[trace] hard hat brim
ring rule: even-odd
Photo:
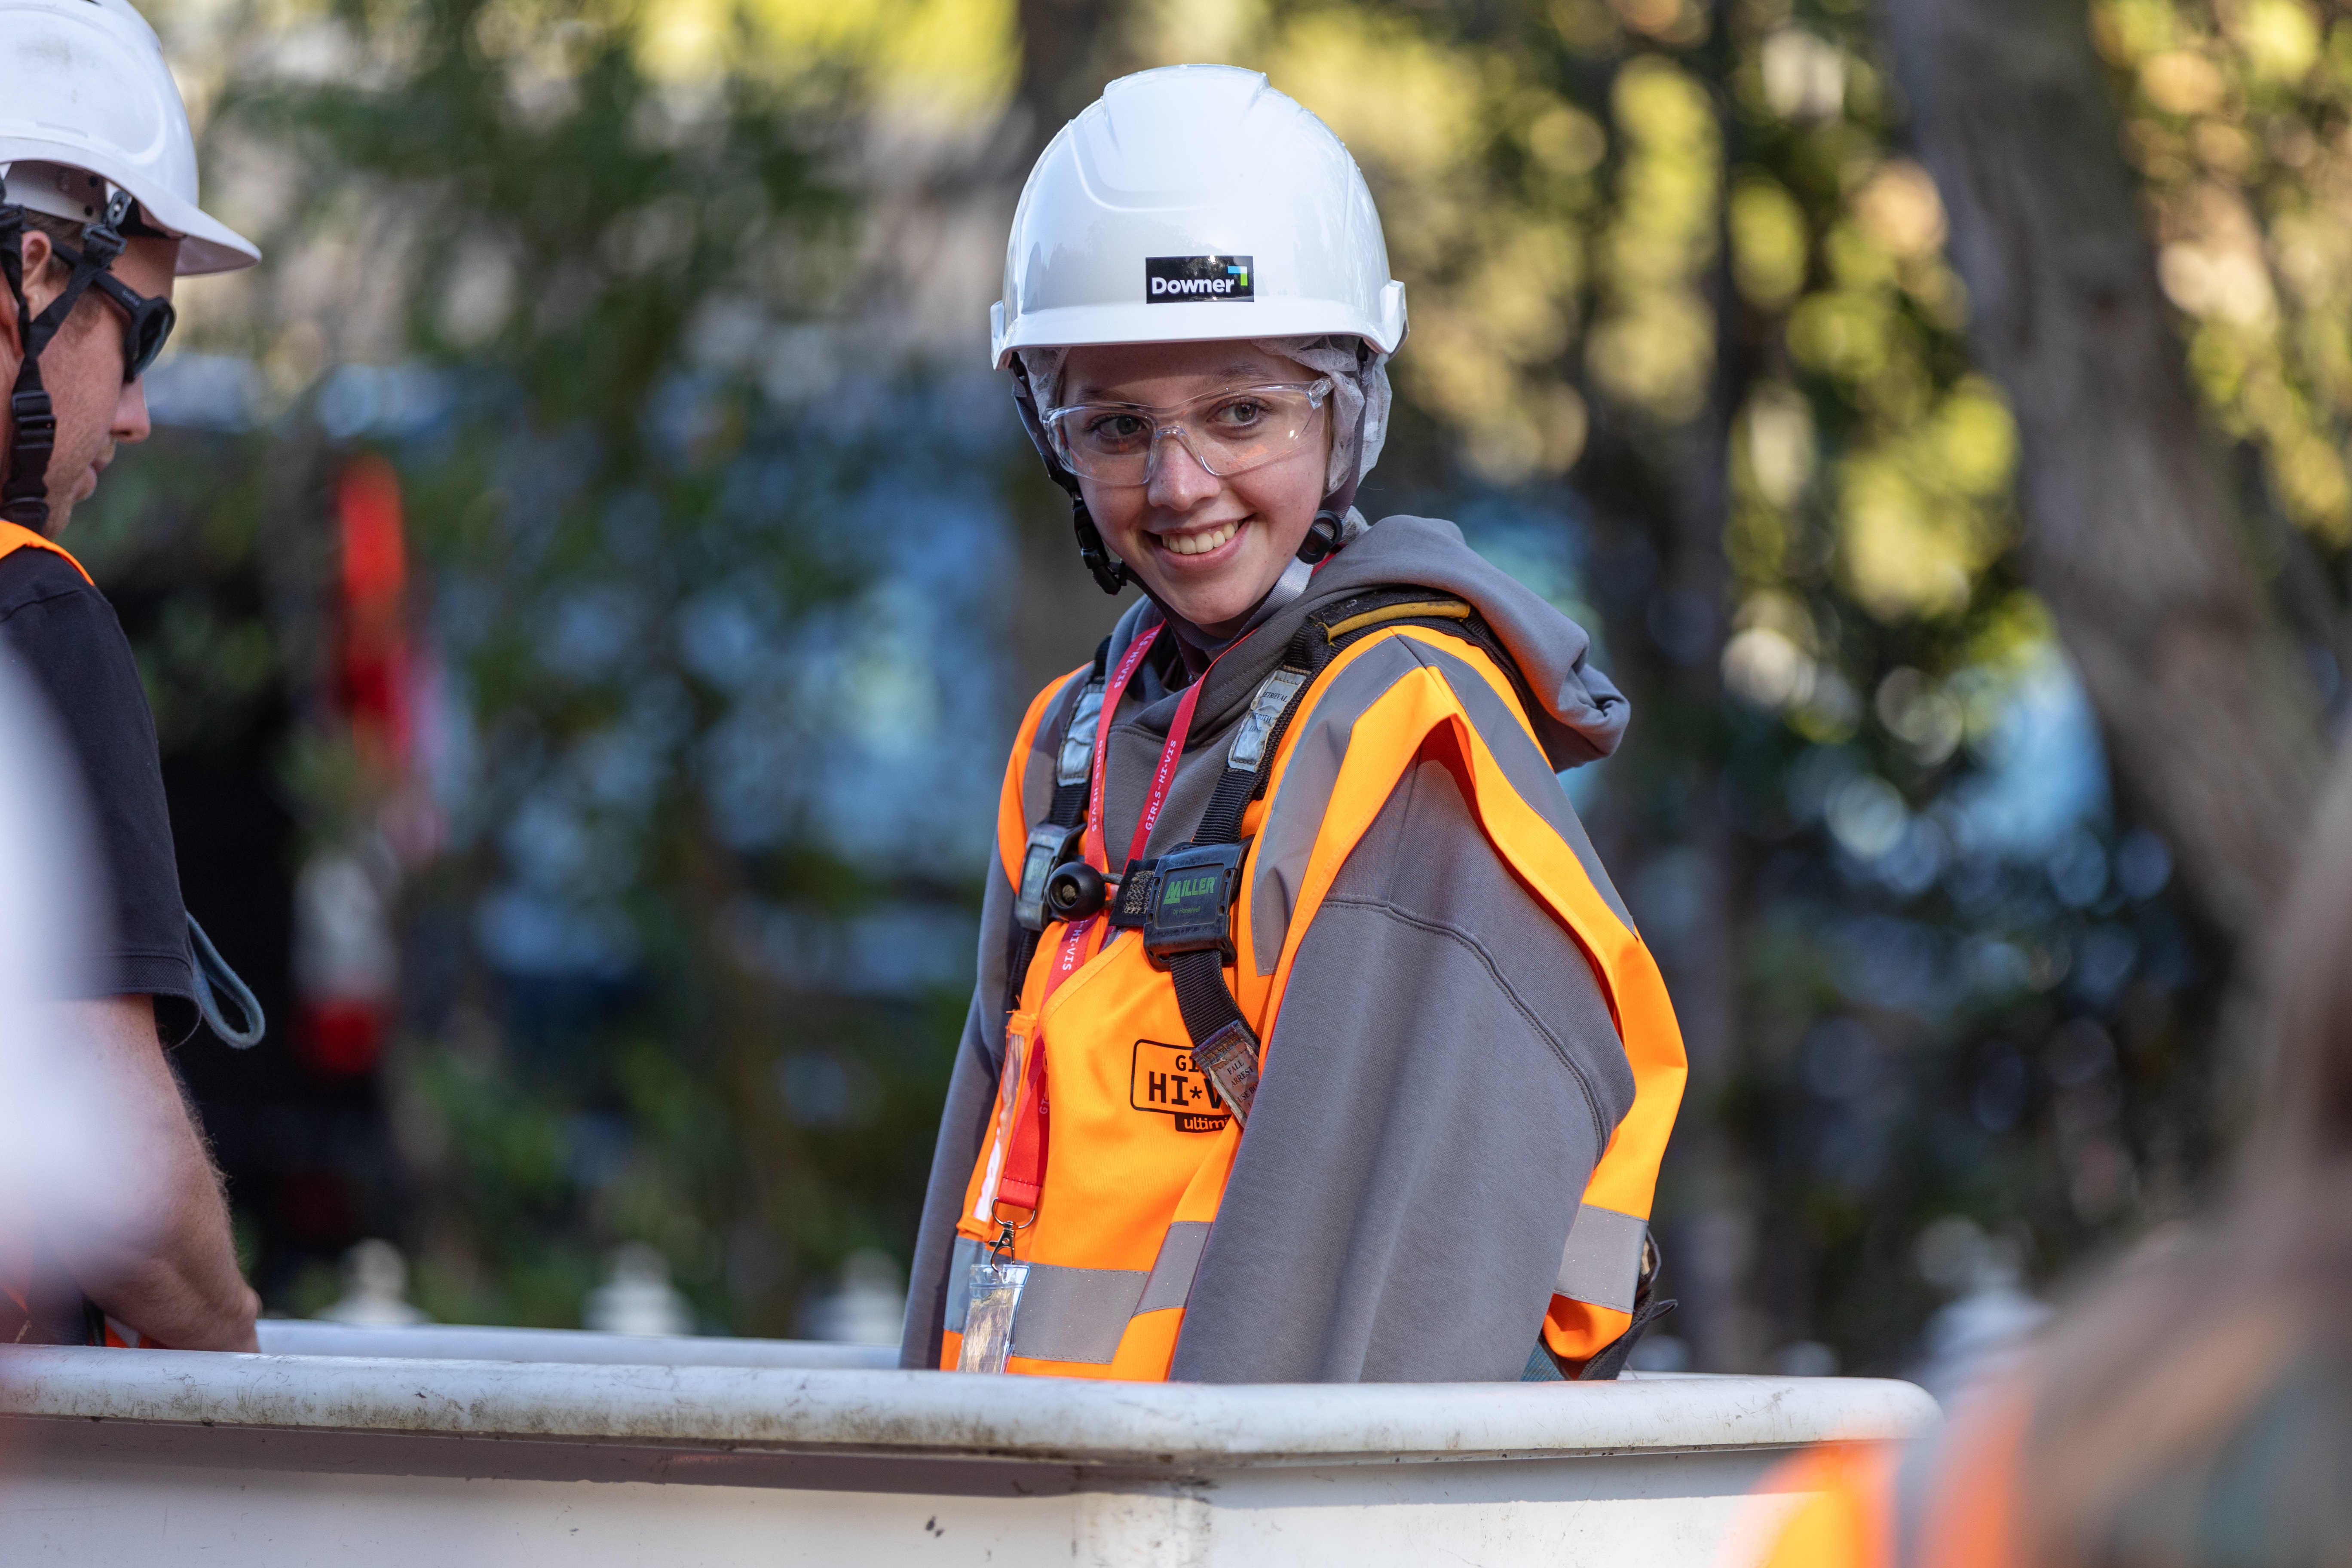
[[[259,248],[230,228],[135,171],[127,170],[107,151],[61,132],[40,137],[0,135],[0,165],[34,162],[60,164],[98,174],[132,194],[150,225],[181,237],[181,246],[175,271],[178,276],[195,276],[240,270],[259,262]]]

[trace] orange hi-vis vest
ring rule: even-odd
[[[1561,1360],[1580,1363],[1617,1341],[1632,1324],[1655,1180],[1686,1076],[1679,1032],[1654,959],[1572,846],[1521,793],[1486,736],[1533,732],[1507,668],[1456,628],[1470,609],[1426,594],[1310,630],[1339,651],[1310,677],[1287,668],[1268,677],[1235,731],[1227,767],[1254,745],[1264,789],[1240,816],[1241,861],[1223,979],[1255,1039],[1257,1072],[1282,1070],[1265,1056],[1303,939],[1341,868],[1410,767],[1424,758],[1449,767],[1487,837],[1526,887],[1580,943],[1605,993],[1632,1068],[1637,1094],[1587,1183],[1544,1322],[1528,1324]],[[997,1109],[968,1181],[958,1225],[939,1365],[959,1365],[971,1271],[1014,1222],[1013,1257],[1030,1265],[1013,1320],[1007,1371],[1076,1377],[1164,1381],[1244,1127],[1195,1054],[1171,973],[1146,955],[1144,932],[1094,921],[1046,922],[1008,1022]],[[1118,690],[1104,696],[1096,681],[1069,704],[1055,702],[1086,670],[1048,686],[1030,705],[1013,744],[999,806],[1000,857],[1019,892],[1034,826],[1024,816],[1025,772],[1041,723],[1057,706],[1069,712],[1055,783],[1069,785],[1071,756],[1112,725]],[[1018,1156],[1023,1086],[1040,1058],[1050,1140],[1034,1200],[1005,1205],[1008,1155]],[[1099,797],[1102,751],[1096,749],[1092,784]],[[1558,786],[1537,752],[1540,785]]]
[[[37,548],[48,551],[64,558],[88,583],[92,581],[88,572],[69,552],[40,534],[12,522],[0,521],[0,558],[4,558],[22,548]]]
[[[1771,1507],[1793,1499],[1775,1530],[1764,1568],[2017,1568],[2026,1558],[2021,1530],[2021,1492],[2033,1408],[2030,1387],[2016,1383],[1978,1392],[1944,1426],[1906,1443],[1829,1443],[1806,1450],[1776,1467],[1758,1487],[1754,1500]]]

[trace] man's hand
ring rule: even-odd
[[[156,1035],[151,997],[132,995],[59,1005],[68,1049],[79,1051],[97,1079],[104,1115],[116,1121],[121,1137],[108,1141],[128,1155],[121,1177],[69,1194],[54,1205],[47,1231],[81,1290],[112,1318],[170,1348],[253,1352],[257,1349],[255,1324],[259,1304],[236,1265],[222,1184]]]

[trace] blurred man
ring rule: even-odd
[[[1792,1459],[1762,1489],[1795,1500],[1767,1564],[1771,1568],[2299,1568],[2352,1563],[2352,749],[2343,750],[2258,962],[2263,963],[2267,1019],[2258,1038],[2263,1081],[2226,1200],[2196,1221],[2168,1227],[2068,1306],[2020,1364],[1960,1400],[1948,1426],[1904,1447],[1835,1444]]]
[[[0,0],[0,266],[9,292],[0,310],[0,378],[11,390],[0,415],[0,646],[45,698],[88,796],[98,860],[109,884],[107,936],[79,967],[79,998],[63,1002],[59,1030],[94,1068],[134,1161],[108,1183],[86,1183],[13,1226],[0,1298],[0,1340],[254,1350],[257,1301],[236,1266],[221,1183],[164,1050],[193,1031],[196,989],[152,723],[130,648],[110,605],[57,538],[124,444],[145,440],[151,426],[140,380],[170,333],[174,276],[239,269],[259,259],[256,247],[197,209],[195,154],[187,117],[155,34],[125,0]]]

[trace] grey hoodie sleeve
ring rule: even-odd
[[[936,1368],[950,1281],[950,1271],[959,1208],[988,1126],[1003,1060],[1006,934],[1012,921],[1012,891],[999,857],[992,852],[981,924],[979,976],[957,1050],[912,1259],[899,1364],[908,1369]]]
[[[959,1206],[987,1131],[1004,1053],[1004,1001],[1010,935],[1013,928],[1013,887],[999,849],[992,849],[985,883],[978,949],[978,978],[958,1047],[910,1268],[907,1314],[903,1324],[900,1366],[910,1369],[936,1368],[948,1294]],[[1084,683],[1082,670],[1066,679],[1034,731],[1024,772],[1024,820],[1039,823],[1046,816],[1053,792],[1053,757],[1064,731],[1067,706]]]
[[[1501,863],[1444,767],[1424,762],[1406,776],[1348,861],[1306,935],[1266,1055],[1265,1074],[1192,1293],[1171,1376],[1195,1382],[1502,1381],[1518,1377],[1531,1352],[1581,1194],[1607,1139],[1633,1100],[1633,1080],[1600,984],[1580,946]]]

